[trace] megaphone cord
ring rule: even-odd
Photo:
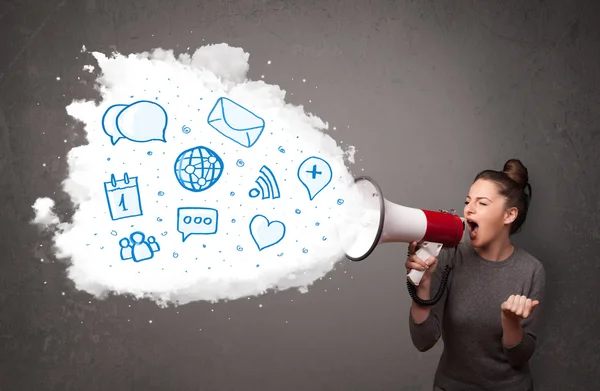
[[[407,279],[407,285],[409,294],[413,300],[418,304],[424,306],[431,306],[436,304],[440,300],[444,293],[448,280],[450,272],[452,268],[447,264],[442,274],[438,290],[434,297],[428,300],[424,300],[418,297],[415,286]]]

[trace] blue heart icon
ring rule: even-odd
[[[286,230],[285,225],[280,221],[270,221],[263,215],[257,215],[252,218],[249,226],[251,235],[259,250],[261,251],[278,243],[284,238]]]

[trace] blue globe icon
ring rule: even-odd
[[[174,167],[175,176],[182,187],[193,192],[202,192],[212,187],[218,181],[222,174],[223,168],[223,161],[216,153],[207,147],[199,146],[183,151],[176,159]]]

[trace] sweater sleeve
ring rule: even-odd
[[[522,321],[523,335],[521,341],[515,345],[508,347],[502,342],[503,350],[510,364],[514,367],[520,366],[528,362],[533,355],[535,350],[538,333],[538,320],[544,304],[545,284],[545,270],[540,262],[533,274],[531,288],[528,297],[533,300],[539,300],[540,303],[536,306],[528,318]]]
[[[435,345],[441,336],[442,330],[443,313],[447,296],[447,292],[450,288],[452,277],[452,273],[450,273],[447,287],[440,300],[435,305],[431,306],[431,310],[426,320],[421,323],[416,323],[409,309],[409,329],[412,341],[415,347],[422,352],[427,351]],[[454,248],[443,248],[438,255],[438,264],[432,276],[431,283],[431,298],[435,295],[439,286],[441,279],[442,272],[446,265],[450,264],[455,252]]]

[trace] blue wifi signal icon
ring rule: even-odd
[[[249,197],[255,198],[262,194],[262,199],[266,199],[271,198],[276,199],[280,197],[279,188],[275,177],[273,173],[267,166],[263,165],[260,170],[260,174],[255,181],[259,188],[254,188],[249,191]]]

